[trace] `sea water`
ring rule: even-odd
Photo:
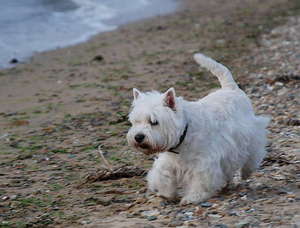
[[[45,51],[70,45],[85,41],[92,36],[100,32],[109,31],[117,28],[118,25],[130,22],[135,20],[163,14],[171,12],[176,9],[176,0],[10,0],[6,1],[1,1],[0,10],[0,68],[9,67],[11,59],[23,60],[37,52]]]

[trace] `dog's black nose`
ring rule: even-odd
[[[140,143],[144,140],[145,136],[144,134],[139,134],[135,135],[135,138],[136,142]]]

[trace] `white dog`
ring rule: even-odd
[[[265,155],[266,135],[266,127],[269,121],[267,117],[256,116],[249,99],[243,91],[239,89],[230,72],[227,68],[214,60],[201,54],[195,54],[194,58],[197,63],[211,71],[218,79],[222,88],[195,102],[190,102],[176,96],[173,88],[168,89],[164,94],[155,91],[143,93],[133,88],[134,99],[129,117],[132,126],[128,133],[127,137],[129,144],[146,154],[160,153],[147,177],[149,189],[161,196],[168,198],[173,198],[178,195],[179,188],[183,190],[183,197],[180,204],[198,203],[206,200],[232,181],[233,175],[239,168],[243,179],[248,178],[252,172],[256,170]]]

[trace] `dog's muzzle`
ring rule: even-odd
[[[134,137],[135,143],[135,147],[140,150],[144,153],[147,154],[151,154],[151,152],[152,150],[150,145],[146,142],[145,143],[145,138],[146,138],[144,134],[140,133],[137,133]]]
[[[136,142],[140,144],[141,143],[144,141],[145,137],[145,135],[140,133],[136,134],[134,138]]]
[[[133,146],[135,149],[147,155],[150,155],[158,152],[162,152],[161,148],[159,148],[156,144],[152,144],[148,137],[144,132],[140,131],[132,131],[130,130],[127,135],[127,137],[129,145]]]

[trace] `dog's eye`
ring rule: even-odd
[[[150,119],[150,125],[155,126],[159,124],[157,120],[151,121]]]

